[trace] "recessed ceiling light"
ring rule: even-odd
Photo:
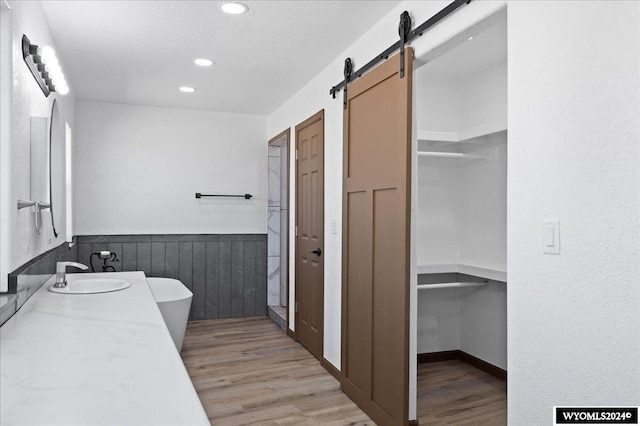
[[[199,66],[206,67],[211,66],[215,63],[213,61],[208,59],[203,58],[199,58],[194,60],[194,63]]]
[[[187,86],[183,86],[178,89],[181,91],[187,93],[192,93],[196,91],[196,89],[192,87]]]
[[[471,35],[468,39],[468,41],[473,40],[474,37],[472,36]]]
[[[228,14],[234,14],[232,15],[242,14],[248,11],[248,7],[245,4],[237,2],[230,2],[226,3],[223,3],[220,7],[222,11]]]

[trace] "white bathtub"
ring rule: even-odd
[[[191,305],[193,294],[181,281],[169,278],[160,278],[148,277],[147,281],[160,310],[164,320],[177,348],[179,353],[182,347]]]

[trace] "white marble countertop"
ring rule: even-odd
[[[110,293],[77,295],[56,294],[46,290],[52,281],[46,283],[0,329],[0,425],[209,425],[209,421],[168,331],[142,272],[108,273],[109,278],[120,278],[131,282],[131,288]],[[67,274],[68,280],[103,276],[107,274]]]

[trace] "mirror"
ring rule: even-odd
[[[60,227],[64,216],[65,202],[65,137],[60,118],[60,114],[58,102],[54,99],[52,107],[50,120],[49,139],[49,198],[52,229],[54,237],[58,238],[58,230],[56,226]]]
[[[31,117],[30,128],[30,191],[28,199],[34,201],[47,202],[49,199],[48,177],[49,171],[49,143],[48,139],[49,125],[49,119],[46,117]]]

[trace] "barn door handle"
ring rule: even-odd
[[[321,256],[322,252],[320,248],[318,248],[310,252],[311,253],[318,255],[316,256]]]

